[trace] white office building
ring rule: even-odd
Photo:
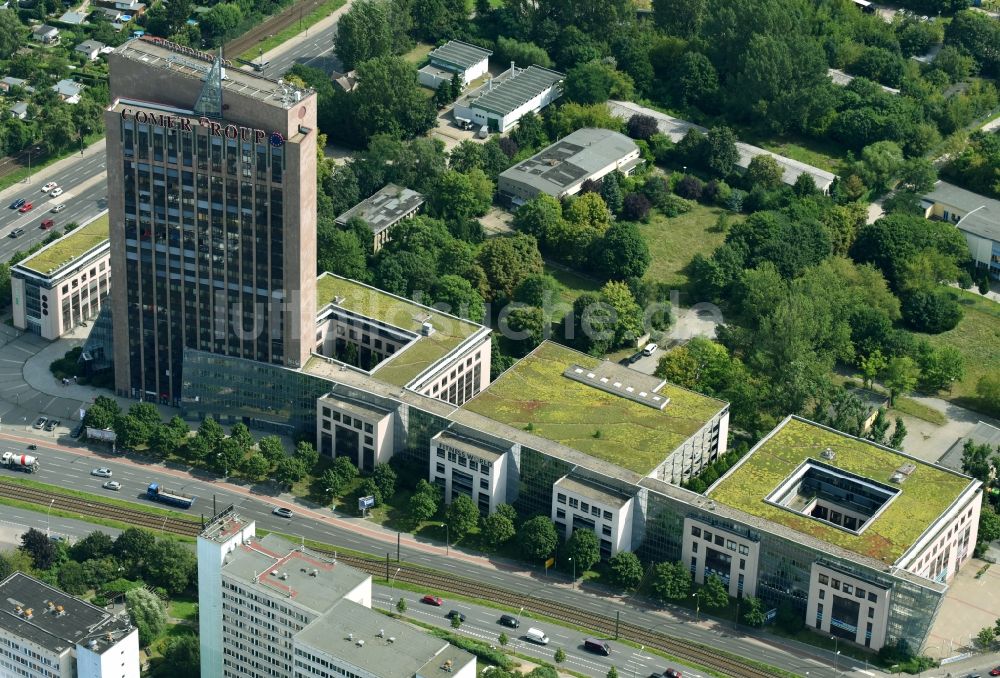
[[[509,451],[492,447],[481,442],[464,438],[448,431],[440,431],[431,440],[429,481],[441,487],[445,502],[449,504],[459,495],[469,496],[485,516],[492,513],[498,505],[506,501],[508,464],[510,456]]]
[[[4,631],[0,636],[0,675],[30,678],[140,678],[138,630],[132,626],[128,618],[114,615],[19,571],[12,574],[0,584],[0,598],[4,601],[0,610],[0,627]]]
[[[576,476],[566,475],[553,484],[552,510],[551,517],[564,538],[568,539],[576,529],[592,530],[598,538],[602,558],[609,558],[621,551],[632,551],[632,527],[634,498],[612,488],[600,485],[597,481]]]

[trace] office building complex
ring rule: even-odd
[[[373,678],[445,678],[445,674],[474,678],[476,662],[473,656],[413,627],[371,611],[371,576],[272,535],[256,539],[254,522],[243,519],[232,506],[213,518],[198,539],[199,593],[199,622],[202,678],[322,678],[358,676]]]
[[[390,183],[384,186],[371,196],[337,217],[335,223],[346,227],[351,218],[361,218],[371,230],[373,252],[379,251],[391,238],[391,229],[400,222],[416,215],[425,202],[424,195],[410,189],[400,187]]]
[[[16,328],[39,334],[46,339],[55,340],[81,323],[95,319],[106,301],[110,288],[110,246],[108,238],[108,216],[104,214],[90,222],[81,226],[46,246],[33,255],[11,267],[11,282],[13,321]]]
[[[111,104],[106,111],[108,176],[115,346],[116,390],[121,395],[179,405],[184,351],[191,349],[299,368],[309,356],[315,325],[315,289],[316,95],[237,68],[218,58],[156,38],[130,40],[109,55]]]
[[[977,269],[984,271],[993,279],[1000,279],[1000,200],[989,198],[961,188],[943,181],[938,181],[932,190],[923,197],[921,204],[926,218],[942,220],[953,224],[964,236]]]
[[[122,618],[71,596],[18,570],[0,583],[0,597],[4,602],[0,614],[0,628],[4,629],[0,643],[0,675],[30,678],[140,678],[138,630],[132,626],[127,617]]]

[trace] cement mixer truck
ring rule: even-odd
[[[12,470],[20,470],[29,473],[33,473],[37,470],[39,465],[36,457],[31,455],[14,453],[7,450],[0,458],[0,464]]]

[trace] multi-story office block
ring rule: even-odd
[[[0,612],[0,628],[4,629],[0,642],[0,675],[30,678],[140,678],[138,630],[132,626],[127,617],[119,617],[70,595],[21,572],[15,572],[0,584],[0,597],[5,601]]]
[[[183,351],[192,349],[299,368],[309,356],[315,325],[315,289],[316,95],[236,68],[219,58],[153,37],[128,41],[109,55],[111,103],[105,114],[107,153],[115,347],[116,390],[122,395],[175,404],[181,401]]]
[[[13,323],[16,328],[39,334],[46,339],[55,340],[78,325],[96,318],[107,298],[110,288],[110,247],[108,239],[108,216],[104,214],[53,242],[11,268],[11,280]]]
[[[460,495],[469,496],[484,514],[492,513],[500,503],[504,503],[507,498],[506,484],[510,457],[509,450],[499,449],[482,441],[469,439],[448,431],[443,431],[431,438],[431,448],[429,480],[441,488],[445,502],[449,503]]]

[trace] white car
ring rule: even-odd
[[[60,187],[56,187],[55,189],[50,192],[50,196],[53,197],[57,197],[63,194],[64,190]]]
[[[56,182],[49,182],[42,187],[41,191],[44,193],[48,193],[59,186]]]
[[[102,484],[102,488],[116,491],[120,491],[122,486],[120,482],[112,480],[109,480]]]
[[[91,475],[99,477],[108,478],[112,477],[112,471],[106,467],[102,467],[91,470]]]
[[[61,203],[56,205],[51,209],[52,214],[53,213],[58,213],[62,211],[66,208],[66,204],[65,203]]]

